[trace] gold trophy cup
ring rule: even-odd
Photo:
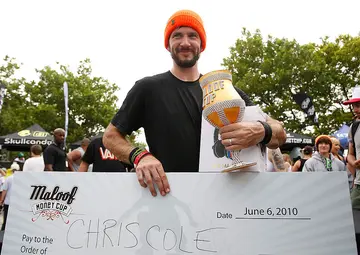
[[[200,78],[200,83],[203,93],[203,116],[210,124],[216,128],[220,128],[233,123],[241,122],[243,118],[246,106],[244,101],[236,91],[232,84],[232,76],[230,72],[226,70],[220,70],[218,71],[209,72]],[[224,169],[223,172],[229,172],[244,169],[256,165],[256,162],[245,162],[240,159],[240,150],[238,151],[231,151],[232,165]]]

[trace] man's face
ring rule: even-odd
[[[64,142],[65,136],[65,132],[61,131],[58,131],[54,133],[55,141],[56,143],[60,144]]]
[[[320,154],[324,154],[329,153],[330,149],[330,144],[324,142],[320,142],[318,145],[318,149]]]
[[[184,68],[188,68],[193,67],[196,63],[200,56],[201,48],[201,42],[199,34],[193,29],[189,27],[180,27],[172,32],[169,39],[169,50],[173,59],[178,66]]]
[[[360,102],[355,102],[357,103],[353,103],[352,105],[354,113],[356,117],[356,118],[360,118]]]

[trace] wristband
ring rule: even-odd
[[[265,132],[264,138],[263,139],[260,143],[264,145],[268,144],[271,140],[272,136],[272,130],[269,124],[265,122],[258,120],[258,122],[259,122],[263,125]]]
[[[129,157],[129,161],[132,165],[133,164],[135,159],[143,150],[141,148],[137,147],[135,148],[130,152]]]
[[[133,165],[134,163],[135,168],[136,167],[142,158],[148,155],[151,155],[151,153],[145,150],[143,151],[139,154],[137,155],[135,159]]]

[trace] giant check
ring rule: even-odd
[[[338,255],[357,254],[355,243],[354,228],[346,173],[334,172],[330,173],[200,173],[168,174],[172,192],[165,197],[152,197],[149,191],[140,187],[134,173],[115,174],[59,173],[17,173],[15,177],[2,255],[31,254],[65,255],[80,254],[86,255],[99,254],[109,255],[122,254],[150,255],[171,254],[272,255],[316,255]]]

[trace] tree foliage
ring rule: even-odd
[[[100,77],[93,77],[91,65],[89,58],[80,62],[75,73],[70,71],[68,66],[60,65],[58,62],[55,69],[47,66],[42,69],[35,70],[39,77],[39,81],[28,81],[24,78],[15,78],[15,73],[20,67],[13,58],[4,57],[5,64],[0,67],[0,79],[7,86],[7,90],[2,111],[0,115],[0,134],[5,135],[9,133],[15,132],[37,123],[47,131],[51,131],[59,127],[64,128],[65,118],[65,110],[63,84],[66,81],[68,85],[69,95],[68,100],[69,114],[67,143],[70,143],[86,137],[90,137],[105,129],[111,120],[117,110],[116,103],[118,99],[115,93],[119,90],[116,84],[110,83],[107,79]],[[134,142],[137,133],[128,138]]]
[[[254,34],[243,28],[242,37],[236,41],[235,45],[230,48],[230,56],[224,59],[223,64],[233,75],[233,84],[246,92],[256,104],[261,106],[263,110],[278,120],[283,121],[287,130],[295,132],[304,133],[305,127],[314,126],[314,134],[330,134],[337,130],[343,123],[350,123],[352,115],[349,109],[340,103],[349,98],[353,87],[358,84],[360,72],[360,37],[353,37],[349,35],[341,35],[332,42],[325,36],[320,44],[310,43],[302,45],[295,40],[275,38],[269,35],[265,40],[258,29]],[[304,92],[311,96],[319,119],[318,127],[306,116],[292,98],[294,94],[300,92]]]

